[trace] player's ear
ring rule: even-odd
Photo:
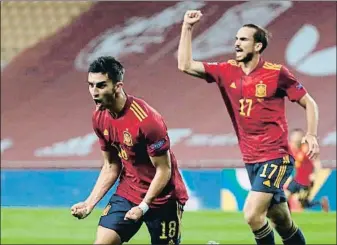
[[[255,51],[258,52],[262,49],[262,43],[260,42],[256,43],[255,44]]]
[[[123,84],[123,82],[122,81],[118,81],[115,85],[116,92],[122,92]]]

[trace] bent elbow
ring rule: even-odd
[[[183,72],[186,72],[188,70],[189,66],[185,64],[178,64],[178,69]]]

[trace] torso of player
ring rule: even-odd
[[[142,138],[140,134],[140,128],[142,121],[147,119],[148,113],[144,111],[136,101],[132,99],[133,100],[130,107],[130,110],[127,111],[125,115],[117,119],[113,119],[107,110],[97,113],[98,115],[97,119],[99,123],[99,127],[103,133],[105,139],[111,146],[117,148],[119,155],[125,167],[131,164],[135,169],[144,162],[149,163],[149,157],[146,153],[146,145]],[[149,171],[154,171],[154,167],[149,166]]]
[[[298,183],[304,186],[310,186],[311,182],[310,177],[314,170],[314,166],[313,161],[310,160],[306,155],[306,147],[304,144],[301,149],[292,149],[293,154],[295,159],[295,173],[294,180]]]
[[[143,199],[156,172],[156,170],[151,161],[148,152],[148,144],[142,130],[145,124],[151,125],[154,120],[162,120],[161,115],[142,100],[128,95],[128,97],[125,114],[116,119],[113,118],[107,110],[94,112],[94,120],[101,135],[103,135],[105,143],[110,146],[116,148],[123,165],[123,169],[119,179],[119,184],[116,193],[134,203],[139,204]],[[172,176],[170,181],[159,196],[154,201],[152,206],[160,205],[171,199],[177,199],[184,204],[187,199],[187,195],[184,184],[177,167],[177,163],[174,154],[168,149],[171,156],[172,172]],[[156,147],[160,148],[163,141],[158,141]]]
[[[288,154],[287,134],[287,124],[284,111],[285,107],[284,97],[285,93],[278,88],[278,83],[280,71],[282,66],[263,61],[260,61],[259,65],[250,74],[246,75],[236,61],[230,60],[227,65],[227,71],[223,73],[221,81],[218,85],[223,95],[228,97],[226,104],[239,140],[239,144],[243,155],[243,159],[245,163],[253,163],[262,162],[284,156]]]

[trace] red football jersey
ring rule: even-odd
[[[289,71],[286,67],[261,60],[256,68],[248,75],[245,74],[237,62],[232,59],[227,62],[221,63],[203,63],[206,71],[206,80],[209,82],[216,82],[219,88],[236,132],[244,163],[252,164],[282,157],[290,153],[288,146],[288,127],[285,115],[285,104],[284,97],[286,96],[292,101],[297,101],[305,95],[306,91],[303,87]]]
[[[310,186],[311,182],[310,177],[314,170],[314,166],[313,161],[308,158],[306,154],[307,150],[305,145],[303,145],[301,149],[292,149],[293,154],[295,159],[295,173],[294,180],[298,183],[305,186]]]
[[[121,160],[123,164],[123,168],[120,177],[120,181],[115,193],[138,205],[144,198],[156,171],[149,157],[152,156],[158,156],[167,151],[170,151],[172,176],[167,185],[159,196],[154,200],[150,206],[153,207],[166,203],[169,199],[176,199],[184,205],[188,198],[187,191],[178,168],[176,159],[170,148],[170,140],[167,132],[167,128],[161,115],[154,109],[142,100],[128,95],[127,101],[122,111],[116,119],[111,116],[108,110],[98,110],[93,113],[93,127],[99,139],[102,151],[108,151],[112,146],[118,149]]]

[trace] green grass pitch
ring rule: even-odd
[[[90,216],[83,220],[78,220],[71,216],[69,209],[65,209],[12,208],[1,207],[1,244],[92,244],[94,240],[97,223],[102,210],[95,210]],[[243,219],[243,214],[239,212],[203,211],[196,212],[185,212],[182,221],[182,244],[206,244],[210,239],[224,244],[255,244],[252,234]],[[313,212],[305,212],[303,213],[294,213],[293,216],[296,222],[302,229],[305,235],[308,244],[336,244],[336,212],[331,213]],[[149,244],[149,237],[145,224],[141,229],[133,238],[129,244]],[[276,243],[281,244],[280,238],[276,235]]]

